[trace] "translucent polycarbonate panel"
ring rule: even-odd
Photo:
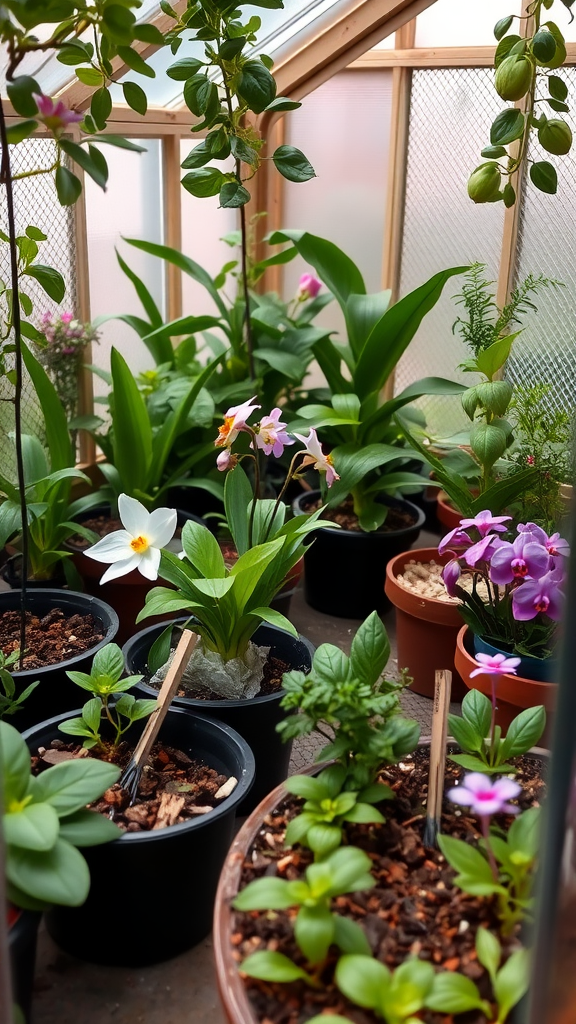
[[[236,247],[232,248],[220,239],[239,228],[239,218],[238,211],[219,207],[218,196],[203,199],[194,197],[182,188],[182,251],[203,267],[214,278],[225,264],[239,258]],[[182,274],[183,311],[185,315],[211,315],[217,312],[214,302],[204,287],[187,274]],[[184,159],[197,140],[181,140],[181,158]],[[227,295],[232,301],[235,293],[235,281],[230,276],[225,290]],[[227,169],[224,164],[219,164],[222,168]]]
[[[489,69],[418,70],[413,73],[400,294],[404,295],[441,270],[478,261],[486,264],[489,278],[497,278],[502,236],[504,209],[502,204],[475,205],[467,196],[466,179],[479,161],[479,153],[487,138],[490,123],[501,107],[501,101],[494,91]],[[437,305],[427,316],[397,367],[396,394],[414,380],[428,376],[440,376],[475,383],[470,374],[462,376],[455,368],[467,355],[467,350],[451,330],[459,310],[452,297],[461,290],[462,277],[449,280]],[[459,431],[467,423],[457,398],[429,397],[421,401],[431,431],[440,437]]]
[[[379,291],[382,286],[382,261],[389,149],[392,72],[387,70],[349,70],[338,74],[305,99],[301,108],[293,112],[287,120],[287,142],[302,150],[315,168],[317,177],[305,183],[284,182],[284,227],[304,230],[332,240],[351,257],[362,271],[368,291]],[[287,298],[295,293],[300,275],[310,269],[299,257],[284,267],[284,293]],[[342,332],[343,322],[337,303],[331,303],[318,319],[318,323]]]
[[[484,0],[481,4],[473,3],[469,0],[437,0],[433,5],[417,16],[415,45],[419,47],[483,46],[495,45],[493,30],[495,23],[506,14],[520,14],[520,0],[508,0],[503,4],[502,0]]]
[[[162,311],[164,307],[164,269],[161,261],[140,251],[123,241],[123,237],[161,243],[163,239],[161,144],[158,139],[134,140],[147,148],[141,155],[110,146],[105,149],[110,172],[108,188],[104,194],[90,179],[86,180],[87,227],[91,308],[92,317],[126,314],[145,315],[133,286],[119,266],[115,252],[116,247],[128,265],[144,282]],[[110,319],[100,327],[100,343],[94,346],[93,359],[96,365],[106,370],[110,368],[110,351],[113,345],[121,351],[135,374],[152,365],[152,358],[134,330],[120,320]],[[106,384],[95,377],[95,394],[107,392]]]
[[[525,329],[515,343],[506,371],[511,381],[529,385],[537,381],[551,383],[550,399],[553,406],[573,412],[576,402],[576,211],[574,205],[574,183],[576,175],[576,154],[573,149],[569,156],[555,157],[543,152],[537,143],[533,145],[528,157],[537,160],[545,159],[555,164],[558,174],[558,193],[554,196],[543,194],[528,183],[525,188],[518,239],[518,258],[516,280],[521,282],[530,274],[558,280],[563,286],[541,289],[534,300],[539,312],[532,312],[524,318]],[[567,101],[573,110],[576,99],[576,67],[563,70],[563,76],[569,85],[570,94]],[[561,115],[571,122],[574,130],[574,118],[570,115]]]

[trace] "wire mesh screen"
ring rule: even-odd
[[[529,152],[529,157],[536,160],[546,160],[556,165],[558,174],[558,193],[554,196],[544,195],[527,182],[520,214],[516,275],[516,282],[524,280],[528,274],[541,275],[562,282],[562,287],[550,287],[540,290],[533,300],[539,311],[523,318],[525,328],[515,343],[507,367],[507,376],[512,382],[528,386],[535,381],[552,384],[548,399],[553,407],[573,412],[576,401],[576,210],[574,204],[574,183],[576,179],[576,153],[573,149],[568,156],[556,158],[543,151],[536,141]],[[569,104],[572,110],[576,101],[576,67],[562,68],[562,76],[569,86]],[[574,131],[574,117],[569,114],[559,115],[569,122]]]
[[[46,241],[39,243],[37,262],[55,268],[63,275],[66,285],[66,294],[61,308],[76,310],[76,276],[74,220],[73,208],[59,206],[51,174],[40,174],[14,181],[14,199],[17,233],[22,236],[29,225],[39,228],[48,236]],[[56,158],[56,146],[52,139],[37,138],[27,140],[10,149],[13,175],[41,168],[49,168]],[[12,385],[4,377],[0,382],[0,461],[6,470],[13,466],[13,445],[9,435],[13,429]],[[33,313],[25,317],[37,327],[45,311],[54,312],[58,308],[32,277],[23,277],[21,281],[21,289],[33,302]],[[24,383],[23,414],[23,430],[43,438],[44,423],[31,382],[27,377]],[[10,288],[10,259],[8,245],[0,241],[0,278]],[[0,187],[0,227],[7,233],[7,211],[4,187]]]
[[[486,263],[489,278],[497,278],[504,215],[503,204],[474,205],[467,195],[466,184],[471,170],[480,162],[479,151],[486,143],[491,122],[503,105],[493,88],[493,70],[486,68],[416,70],[413,74],[412,85],[400,294],[404,295],[442,269],[474,262]],[[469,354],[451,328],[459,310],[452,298],[460,291],[462,277],[450,279],[439,302],[426,318],[396,369],[396,394],[413,381],[426,376],[440,376],[475,384],[472,375],[462,375],[455,368]],[[467,422],[458,399],[431,396],[418,402],[426,416],[429,430],[438,437],[446,437],[463,428]]]

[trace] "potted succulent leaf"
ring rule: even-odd
[[[78,849],[106,843],[118,837],[118,829],[112,822],[86,809],[86,804],[97,799],[118,779],[120,772],[116,766],[85,758],[56,765],[43,775],[36,778],[32,773],[30,753],[23,739],[13,726],[0,721],[0,777],[3,782],[2,802],[3,810],[2,824],[6,854],[7,895],[10,902],[9,917],[9,943],[15,1001],[28,1019],[32,992],[37,931],[41,912],[55,904],[78,906],[86,900],[91,883],[86,861]]]
[[[215,911],[214,938],[219,990],[230,1024],[256,1024],[284,1012],[288,999],[291,1011],[317,1024],[355,1019],[360,1006],[363,1020],[400,1024],[468,1014],[468,1019],[504,1023],[527,989],[529,957],[520,942],[520,923],[530,919],[537,850],[538,801],[543,785],[537,778],[542,763],[527,762],[525,750],[543,724],[541,708],[530,727],[522,721],[505,736],[491,730],[491,710],[469,696],[466,710],[469,740],[475,727],[474,754],[469,756],[471,772],[463,778],[459,754],[445,768],[454,784],[444,800],[438,851],[423,838],[427,772],[427,747],[412,752],[419,728],[398,716],[398,685],[377,682],[389,654],[382,625],[374,614],[359,630],[348,658],[330,644],[319,647],[308,679],[292,674],[292,710],[303,709],[283,729],[328,720],[335,734],[321,755],[337,759],[315,777],[297,776],[268,796],[243,826],[224,865]],[[517,772],[514,778],[494,779],[497,772]],[[269,836],[266,846],[271,855],[263,857],[263,832]]]
[[[332,488],[323,517],[344,527],[337,533],[322,531],[306,555],[305,590],[308,603],[324,613],[361,618],[374,609],[388,606],[383,589],[386,562],[415,541],[425,518],[421,510],[399,498],[403,493],[422,489],[422,478],[409,470],[393,414],[423,394],[460,394],[462,385],[435,377],[415,382],[393,399],[382,403],[381,392],[385,382],[428,311],[435,305],[448,278],[464,270],[463,266],[440,273],[390,308],[390,292],[367,296],[363,278],[355,264],[334,244],[305,232],[283,231],[270,236],[273,243],[291,241],[298,252],[309,262],[334,295],[344,313],[348,338],[345,346],[324,338],[314,345],[314,353],[328,383],[330,400],[300,407],[297,422],[289,424],[292,430],[310,429],[313,422],[330,444],[330,457],[339,479]],[[295,512],[309,511],[321,502],[322,494],[313,491],[296,499]],[[307,441],[315,443],[312,432]]]
[[[68,952],[94,962],[138,966],[175,956],[202,939],[209,932],[218,874],[232,837],[236,810],[254,780],[254,759],[245,741],[228,726],[180,709],[169,709],[133,795],[123,774],[116,786],[109,785],[95,806],[98,820],[110,825],[111,816],[121,831],[107,849],[89,850],[87,856],[92,882],[90,894],[82,906],[56,906],[47,914],[47,927],[54,940]],[[148,717],[158,709],[156,700],[136,699],[128,692],[140,677],[122,678],[124,661],[120,648],[111,643],[96,655],[90,673],[70,673],[71,680],[91,696],[73,719],[61,714],[28,731],[24,737],[40,762],[64,755],[77,764],[110,767],[109,762],[126,766]],[[122,927],[110,932],[110,922],[101,911],[108,901],[111,877],[131,879],[123,898]],[[162,885],[149,886],[151,873],[163,879]],[[194,884],[182,886],[182,870],[194,880]],[[38,781],[50,780],[52,769],[40,774]],[[173,906],[168,927],[166,921],[167,901]],[[67,747],[62,741],[73,738]]]

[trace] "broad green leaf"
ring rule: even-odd
[[[73,205],[79,197],[82,191],[82,185],[77,176],[72,173],[69,169],[61,165],[56,169],[55,178],[56,189],[60,205],[65,206]]]
[[[518,851],[532,858],[536,856],[538,851],[539,835],[541,820],[541,810],[533,806],[516,817],[509,830],[507,838],[509,847],[512,852]]]
[[[42,90],[35,79],[29,76],[21,75],[7,83],[7,91],[8,97],[16,113],[23,117],[28,118],[35,117],[38,112],[37,102],[33,99],[33,94],[41,94]]]
[[[146,94],[142,88],[137,84],[131,81],[127,81],[122,83],[123,94],[127,104],[134,110],[142,116],[146,114],[148,103]]]
[[[204,526],[193,521],[187,521],[182,530],[182,546],[188,558],[200,574],[208,579],[224,579],[226,575],[226,570],[222,551],[213,534]]]
[[[124,660],[122,651],[118,645],[114,643],[109,643],[99,650],[93,658],[91,676],[96,677],[102,676],[107,677],[113,682],[117,682],[120,678],[124,670]]]
[[[273,233],[267,240],[272,244],[280,244],[284,242],[292,242],[305,261],[314,267],[319,276],[336,298],[345,314],[347,301],[352,293],[366,294],[366,290],[362,276],[358,268],[348,256],[333,243],[320,237],[302,231],[282,230]]]
[[[59,829],[58,816],[54,808],[47,804],[35,803],[29,804],[20,810],[11,814],[9,802],[3,817],[4,840],[9,846],[20,847],[31,850],[42,851],[50,850],[54,845],[58,837]]]
[[[225,176],[218,168],[212,167],[202,167],[188,172],[181,180],[182,187],[192,195],[198,198],[204,198],[217,195],[226,182]]]
[[[475,688],[467,692],[462,702],[462,715],[465,719],[481,737],[487,737],[490,729],[492,710],[491,702],[487,696]]]
[[[272,158],[276,168],[283,177],[293,182],[299,183],[307,181],[316,176],[314,169],[306,157],[300,150],[288,145],[284,145],[277,148],[274,153]]]
[[[472,876],[482,882],[493,885],[494,881],[488,862],[478,849],[463,841],[447,835],[438,835],[438,841],[441,851],[451,866],[459,873]]]
[[[334,918],[334,942],[344,954],[351,954],[371,956],[372,952],[364,929],[358,924],[350,919],[335,913]]]
[[[39,264],[30,264],[24,272],[27,276],[32,277],[39,283],[42,288],[55,303],[62,303],[65,294],[66,288],[64,280],[61,274],[53,268]]]
[[[234,580],[231,576],[227,578],[205,579],[197,579],[191,582],[192,587],[197,589],[201,594],[212,598],[215,600],[220,600],[231,590],[234,585]]]
[[[381,962],[369,956],[345,955],[338,960],[336,968],[335,977],[338,987],[352,1002],[367,1009],[374,1009],[381,1013],[384,997],[390,986],[391,976],[389,969]]]
[[[286,909],[295,905],[294,896],[288,882],[282,879],[271,877],[263,877],[248,884],[238,895],[233,902],[233,908],[240,911]]]
[[[490,141],[492,145],[499,146],[506,146],[515,140],[520,138],[524,130],[524,115],[517,107],[508,108],[497,115],[492,124],[490,131]]]
[[[129,46],[118,46],[118,56],[134,71],[150,78],[155,78],[156,74],[153,68],[147,64],[138,52]]]
[[[299,967],[283,954],[275,952],[260,951],[252,954],[245,959],[239,966],[240,971],[252,977],[267,981],[273,981],[281,983],[287,983],[301,979],[307,981],[311,980],[306,971]]]
[[[530,955],[526,948],[514,951],[497,974],[494,984],[494,991],[498,1005],[498,1021],[503,1023],[515,1005],[521,1000],[528,990],[529,986]]]
[[[239,555],[244,554],[249,548],[248,516],[248,508],[253,498],[252,488],[245,472],[240,464],[227,473],[224,488],[224,502],[227,524]]]
[[[327,887],[323,894],[333,896],[366,888],[371,888],[375,883],[369,872],[371,865],[370,858],[362,851],[354,847],[342,847],[334,852],[327,860],[319,864],[312,864],[307,871],[307,879],[313,892],[317,883],[323,886],[327,881]]]
[[[389,307],[391,295],[391,289],[379,293],[365,294],[351,294],[346,305],[345,315],[350,345],[357,360],[372,329]]]
[[[318,963],[325,959],[330,945],[333,941],[335,929],[334,918],[328,908],[323,906],[313,907],[302,906],[296,918],[294,925],[294,935],[297,943],[307,960],[313,964]]]
[[[319,801],[326,798],[328,795],[325,785],[323,785],[321,778],[303,775],[295,775],[289,777],[285,781],[284,785],[288,792],[302,797],[306,800]]]
[[[432,992],[426,998],[426,1008],[442,1013],[451,1014],[457,1014],[476,1009],[485,1010],[488,1005],[481,997],[478,989],[472,980],[465,976],[454,972],[444,971],[435,976]]]
[[[450,714],[448,719],[449,731],[461,748],[465,751],[472,753],[476,753],[482,749],[484,734],[478,732],[472,724],[464,718]]]
[[[122,831],[111,821],[94,810],[80,810],[62,820],[60,827],[60,837],[77,847],[86,847],[103,844],[121,837]]]
[[[266,607],[258,607],[250,610],[249,614],[255,617],[289,633],[294,637],[298,637],[298,631],[291,621],[281,613],[275,609]]]
[[[6,132],[8,144],[17,144],[30,137],[38,126],[38,121],[29,119],[7,127]]]
[[[358,629],[352,642],[350,653],[350,672],[361,681],[373,686],[384,670],[390,654],[390,646],[385,628],[377,613],[373,612]]]
[[[546,712],[542,705],[524,709],[514,718],[509,727],[503,745],[503,758],[518,757],[537,744],[543,734],[546,723]]]
[[[39,851],[23,850],[9,847],[7,851],[6,875],[9,882],[36,899],[65,906],[80,906],[85,900],[89,892],[90,878],[86,861],[75,847],[63,839],[58,839],[49,851]],[[49,774],[56,769],[50,769],[45,775]]]
[[[479,371],[483,373],[491,380],[494,375],[505,363],[509,355],[511,348],[513,342],[520,332],[519,331],[499,339],[486,349],[480,351],[476,360]]]
[[[333,684],[345,681],[348,677],[349,673],[349,659],[339,648],[332,644],[324,643],[316,651],[314,655],[312,673],[313,677],[329,684]]]
[[[276,83],[267,68],[258,59],[245,62],[237,83],[237,93],[254,113],[261,113],[276,97]]]
[[[32,780],[31,790],[35,802],[46,802],[52,805],[61,818],[74,813],[100,797],[120,777],[120,769],[114,765],[89,758],[84,758],[61,763],[52,767]]]

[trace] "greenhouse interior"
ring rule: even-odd
[[[0,1024],[576,1024],[576,566],[572,557],[576,362],[576,159],[571,128],[576,90],[576,0],[1,0],[0,22]]]

